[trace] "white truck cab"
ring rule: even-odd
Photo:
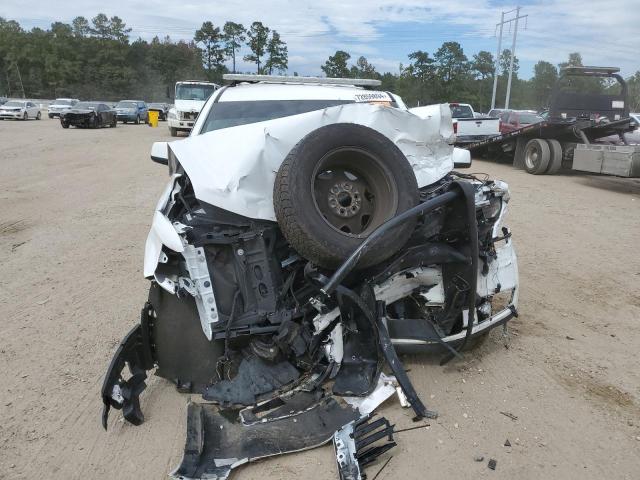
[[[205,103],[220,86],[212,82],[198,81],[178,81],[175,86],[175,95],[174,106],[168,111],[168,126],[172,137],[177,137],[178,130],[187,132],[191,131],[198,116]]]

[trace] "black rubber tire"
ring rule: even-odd
[[[277,220],[284,236],[299,254],[320,266],[334,268],[340,265],[381,222],[418,205],[419,197],[416,178],[411,166],[400,149],[381,133],[362,125],[342,123],[322,127],[308,134],[291,150],[277,172],[274,187],[274,205]],[[381,221],[381,207],[375,206],[376,211],[370,217],[378,216],[377,225],[373,221],[358,235],[345,233],[330,225],[320,211],[313,188],[319,162],[342,149],[354,149],[363,155],[347,155],[355,164],[348,167],[357,172],[358,168],[363,171],[378,169],[389,187],[389,193],[395,206],[395,212],[384,212],[385,219]],[[408,221],[386,233],[366,251],[356,267],[361,268],[377,264],[394,254],[405,244],[415,227],[416,220]],[[386,202],[379,201],[383,205],[390,205]]]
[[[563,155],[563,151],[562,146],[558,140],[552,139],[546,139],[547,143],[549,144],[550,152],[550,161],[545,174],[552,175],[556,173],[561,169],[562,165]]]
[[[27,121],[28,119],[28,115],[26,111],[25,112],[22,119],[23,121]]]
[[[140,119],[139,114],[136,118],[135,122],[133,122],[137,125],[140,124]]]
[[[38,112],[36,116],[36,120],[41,120],[41,112]]]
[[[170,134],[172,137],[176,137],[178,136],[177,132],[177,128],[171,127],[169,127],[170,133]]]
[[[110,125],[111,128],[116,128],[117,126],[117,120],[115,117]]]
[[[529,141],[526,145],[523,152],[524,162],[524,167],[527,172],[531,174],[538,175],[545,173],[549,164],[550,158],[550,150],[549,145],[545,140],[536,138]],[[533,157],[534,152],[537,156]]]
[[[50,114],[48,115],[49,119],[53,119],[54,117],[55,116]]]
[[[61,124],[62,128],[67,129],[69,128],[69,124],[65,122],[61,122]]]

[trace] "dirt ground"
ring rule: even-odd
[[[151,141],[169,139],[166,126],[120,125],[115,129],[91,130],[61,129],[56,119],[37,122],[0,122],[0,252],[0,479],[164,478],[180,461],[185,435],[185,407],[188,400],[164,380],[152,377],[141,401],[147,421],[140,428],[123,423],[118,411],[111,414],[108,433],[101,429],[99,391],[108,362],[121,338],[137,321],[149,284],[142,276],[143,249],[154,205],[166,179],[166,169],[148,160]],[[497,329],[479,350],[442,368],[435,357],[405,356],[409,374],[426,405],[441,415],[423,428],[397,434],[398,445],[377,480],[439,478],[552,479],[579,478],[638,479],[640,470],[640,370],[637,363],[640,340],[640,181],[568,173],[551,177],[530,175],[506,165],[476,160],[472,169],[508,181],[512,194],[509,220],[518,250],[521,278],[520,317],[511,323],[508,340]],[[332,447],[267,460],[236,471],[234,479],[336,479]],[[413,427],[411,410],[401,409],[394,397],[380,410],[400,428]],[[370,479],[378,472],[381,462],[368,468]],[[498,460],[495,472],[487,468],[489,458]]]

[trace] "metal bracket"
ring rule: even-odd
[[[184,287],[187,292],[194,296],[199,315],[202,328],[208,340],[212,340],[212,331],[211,324],[216,324],[219,320],[219,315],[207,264],[205,252],[203,247],[195,247],[189,244],[185,244],[183,254],[192,284],[187,285],[190,279],[180,278],[180,285]]]

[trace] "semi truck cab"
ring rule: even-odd
[[[168,126],[172,137],[176,137],[179,131],[190,132],[195,124],[195,121],[208,98],[221,87],[219,85],[211,82],[199,81],[178,81],[175,86],[175,97],[174,106],[168,111]]]

